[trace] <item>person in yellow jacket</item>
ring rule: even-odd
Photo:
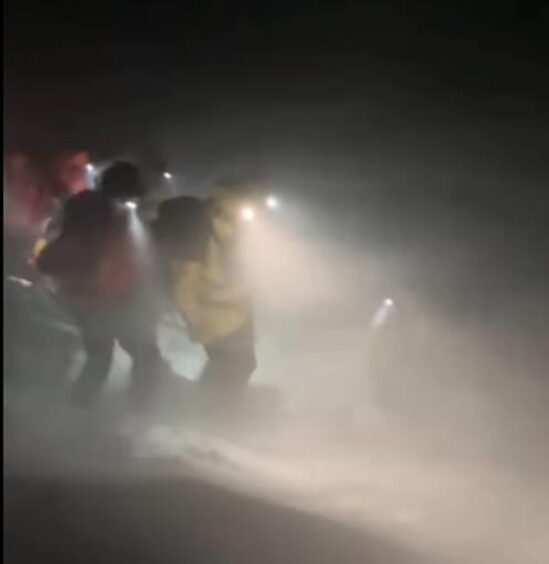
[[[203,223],[206,227],[200,244],[196,245],[194,251],[181,258],[172,259],[171,263],[174,297],[177,307],[188,325],[191,338],[204,346],[208,360],[201,379],[204,384],[219,390],[232,391],[244,389],[256,368],[256,359],[254,347],[253,312],[251,295],[245,280],[241,259],[241,242],[246,223],[243,213],[253,195],[253,186],[241,186],[230,183],[218,188],[213,198],[202,205]]]

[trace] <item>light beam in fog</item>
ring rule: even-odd
[[[247,206],[248,207],[244,207],[241,211],[241,216],[244,221],[248,222],[252,222],[255,220],[256,216],[255,210],[251,207]]]
[[[254,229],[246,234],[244,245],[245,266],[249,282],[252,287],[254,295],[260,303],[278,312],[301,311],[323,304],[328,304],[339,292],[338,282],[334,277],[327,258],[321,249],[316,249],[311,241],[301,239],[296,235],[292,235],[277,226],[259,220],[254,223]]]
[[[276,210],[279,208],[280,204],[279,200],[273,195],[270,195],[266,200],[266,204],[268,208],[272,210]]]

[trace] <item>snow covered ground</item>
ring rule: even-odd
[[[80,533],[98,555],[110,543],[130,543],[119,548],[130,552],[141,542],[155,555],[153,561],[176,561],[178,554],[211,538],[214,546],[201,554],[216,561],[238,561],[219,557],[228,545],[237,544],[252,561],[260,561],[247,544],[260,528],[263,542],[273,542],[267,562],[296,561],[297,556],[284,543],[300,533],[281,529],[279,513],[287,511],[308,523],[320,517],[334,536],[338,530],[353,531],[352,549],[339,546],[339,539],[326,553],[329,536],[299,538],[302,554],[315,555],[318,561],[346,561],[403,562],[417,561],[541,564],[548,556],[549,499],[546,476],[533,470],[523,474],[493,460],[450,448],[446,437],[379,418],[358,426],[351,419],[328,423],[312,419],[308,423],[279,406],[269,417],[257,418],[257,410],[223,425],[162,418],[145,421],[118,417],[116,412],[122,398],[112,398],[92,416],[54,405],[40,413],[31,409],[6,412],[5,482],[8,554],[23,553],[21,527],[27,527],[29,538],[41,537],[44,519],[51,511],[61,524],[46,534],[62,536],[39,541],[50,546],[77,543]],[[166,529],[144,540],[136,530],[136,516],[124,514],[127,495],[138,511],[149,511],[141,495],[150,500]],[[123,527],[127,539],[111,539],[101,522],[91,522],[88,513],[117,513],[119,522],[112,532]],[[166,531],[192,519],[198,513],[196,524],[181,529],[180,543],[173,553],[161,541]],[[403,555],[388,547],[368,561],[370,537],[406,549]],[[241,507],[256,499],[259,516],[250,521]],[[203,527],[234,528],[230,541],[217,539],[220,533]],[[71,541],[64,540],[66,520],[71,520]],[[169,496],[164,489],[169,487],[186,492]],[[198,498],[206,493],[211,501],[203,505]],[[170,508],[158,509],[163,500]],[[174,503],[180,494],[186,502]],[[90,488],[102,501],[94,500]],[[200,512],[213,512],[207,519]],[[245,521],[245,531],[238,528]]]

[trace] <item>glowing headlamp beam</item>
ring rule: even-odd
[[[256,216],[255,210],[251,207],[247,206],[248,207],[244,207],[241,211],[241,216],[244,221],[250,222],[254,221],[254,220]]]
[[[269,196],[268,196],[265,202],[268,208],[272,210],[278,209],[279,205],[280,205],[278,200],[275,196],[271,195]]]

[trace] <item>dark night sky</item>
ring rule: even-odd
[[[85,146],[100,156],[135,150],[172,163],[193,163],[198,176],[227,157],[244,154],[259,161],[299,161],[302,168],[332,167],[332,173],[361,174],[361,162],[370,170],[399,167],[405,171],[421,162],[429,172],[417,174],[436,179],[440,170],[468,169],[482,179],[494,172],[522,180],[537,201],[548,180],[546,156],[549,145],[549,51],[544,31],[549,12],[543,3],[505,3],[488,11],[459,2],[410,3],[406,2],[286,2],[245,4],[115,1],[80,4],[60,1],[45,3],[28,0],[7,0],[5,7],[5,138],[9,143],[42,146]],[[517,182],[507,191],[511,206],[519,191]],[[494,173],[488,184],[499,184]]]
[[[98,145],[122,143],[176,115],[184,121],[223,103],[229,111],[239,111],[239,107],[274,108],[277,104],[294,103],[304,108],[328,100],[340,105],[350,101],[393,98],[386,103],[400,103],[399,96],[418,101],[420,107],[451,113],[479,113],[486,117],[519,114],[539,119],[547,95],[546,54],[543,20],[548,10],[542,6],[520,7],[500,2],[497,10],[463,9],[460,2],[414,3],[288,2],[246,4],[119,1],[87,3],[8,0],[5,5],[6,132],[9,138],[55,136],[62,143],[78,139]],[[104,125],[110,124],[108,137]]]

